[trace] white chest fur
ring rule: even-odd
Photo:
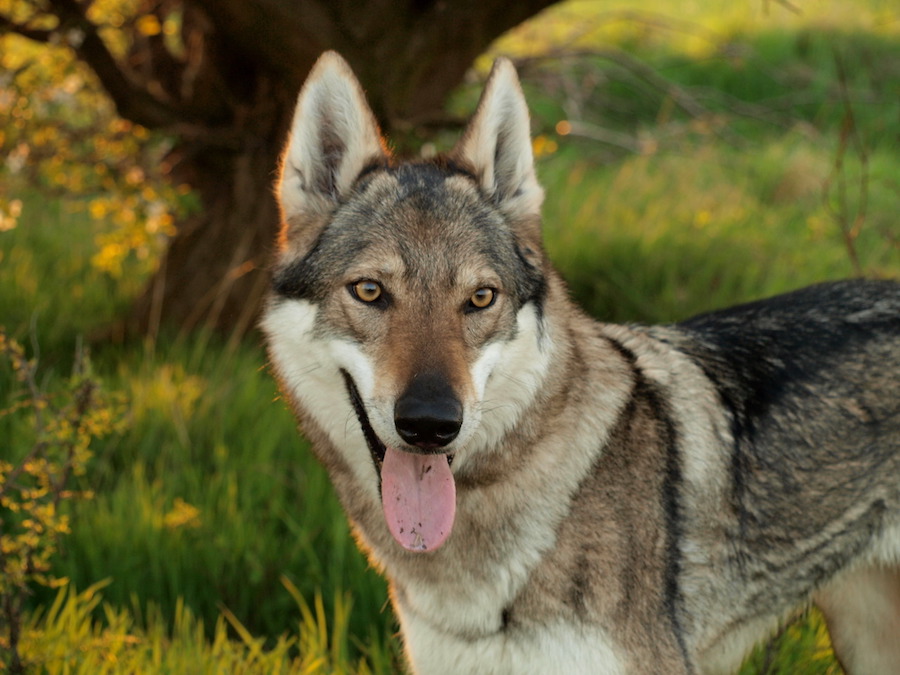
[[[477,673],[481,675],[551,675],[555,674],[616,675],[626,672],[624,663],[606,636],[594,627],[588,629],[571,625],[552,624],[535,631],[517,630],[498,632],[486,637],[470,639],[448,635],[413,617],[401,617],[408,652],[417,675],[448,675]]]

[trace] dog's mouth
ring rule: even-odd
[[[347,390],[372,458],[379,476],[385,459],[386,447],[375,432],[369,420],[360,394],[350,374],[345,370],[341,369],[341,374],[344,379]]]
[[[450,467],[453,459],[451,454],[436,453],[426,454],[395,449],[384,444],[371,425],[361,396],[350,374],[346,370],[341,370],[350,399],[359,422],[379,479],[383,511],[389,531],[397,542],[407,550],[415,552],[433,551],[443,545],[450,534],[455,517],[456,500],[455,483]]]

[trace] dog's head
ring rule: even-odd
[[[284,390],[300,414],[323,430],[357,479],[382,500],[387,526],[398,542],[409,550],[434,550],[449,536],[455,512],[455,475],[474,464],[474,455],[489,453],[530,402],[546,366],[546,327],[543,320],[546,264],[540,241],[539,214],[542,192],[534,174],[527,107],[511,62],[497,60],[471,122],[452,153],[431,162],[397,163],[388,155],[361,88],[344,59],[331,51],[319,58],[300,94],[278,188],[284,223],[272,297],[263,320],[271,358]]]

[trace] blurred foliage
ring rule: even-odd
[[[102,602],[101,592],[108,582],[97,582],[80,593],[70,584],[60,589],[44,611],[29,616],[23,630],[21,650],[31,672],[49,675],[113,675],[119,673],[188,673],[200,675],[326,675],[330,673],[355,673],[365,675],[398,673],[398,666],[391,653],[375,647],[362,656],[349,654],[347,638],[348,620],[352,603],[347,594],[334,598],[335,613],[326,617],[322,596],[317,593],[311,607],[289,581],[284,579],[283,584],[299,605],[302,618],[294,628],[273,640],[256,637],[228,610],[224,610],[213,627],[207,627],[185,603],[179,603],[172,618],[164,617],[151,605],[141,626],[130,611]]]
[[[812,607],[783,625],[769,641],[756,647],[738,672],[739,675],[843,675],[844,671],[836,660],[824,618],[818,608]]]
[[[19,648],[24,620],[24,610],[34,584],[52,587],[64,586],[68,580],[53,577],[51,564],[60,537],[70,533],[69,517],[63,510],[68,501],[92,496],[90,492],[71,489],[72,479],[85,474],[92,452],[90,448],[93,441],[123,427],[124,411],[121,399],[105,392],[91,371],[89,362],[83,354],[79,356],[75,372],[61,392],[46,393],[39,383],[36,359],[27,359],[23,348],[0,328],[0,353],[7,362],[19,387],[13,388],[0,401],[0,419],[6,428],[16,428],[19,444],[0,463],[0,609],[3,619],[3,633],[0,637],[0,665],[6,665],[13,674],[25,671]],[[27,436],[31,437],[30,446],[20,443]]]
[[[96,235],[95,267],[115,277],[121,276],[125,259],[132,257],[148,272],[155,264],[168,236],[173,235],[175,219],[196,205],[186,184],[173,182],[172,139],[121,118],[91,70],[73,56],[72,50],[56,38],[46,43],[0,32],[0,119],[7,120],[0,128],[0,227],[0,231],[12,229],[24,217],[23,202],[14,195],[25,186],[40,190],[46,197],[65,198],[69,209],[85,211],[94,219],[112,225]],[[122,0],[107,0],[92,3],[89,14],[107,28],[103,33],[112,49],[125,48],[121,30],[135,4]],[[18,0],[0,0],[0,14],[37,31],[53,27],[51,17],[38,14],[36,5]],[[164,29],[132,17],[139,29],[150,33]]]

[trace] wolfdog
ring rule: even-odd
[[[422,673],[731,673],[753,645],[797,609],[815,602],[824,613],[839,659],[850,673],[900,674],[900,284],[889,281],[834,282],[703,315],[674,325],[649,327],[598,323],[577,309],[543,251],[540,229],[541,190],[534,171],[527,106],[511,61],[497,60],[469,125],[452,151],[435,159],[399,163],[389,155],[359,83],[342,57],[330,52],[321,56],[301,90],[277,188],[284,218],[271,295],[261,320],[276,377],[337,491],[360,546],[387,578],[411,671]]]

